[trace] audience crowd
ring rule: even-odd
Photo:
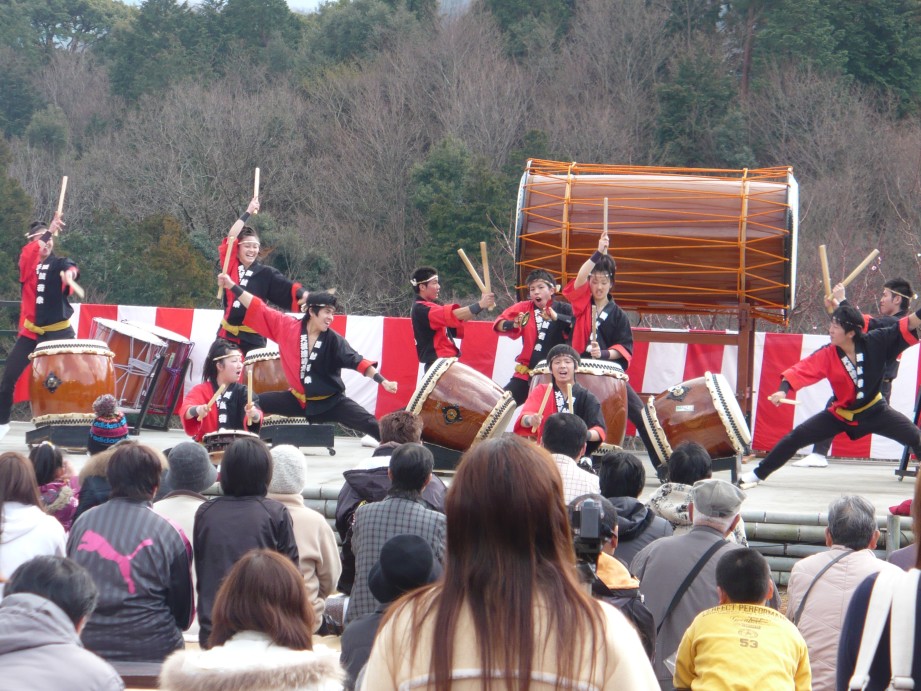
[[[295,446],[268,447],[256,437],[237,440],[225,450],[218,469],[198,442],[183,442],[164,453],[124,437],[124,417],[107,399],[98,401],[92,451],[78,476],[62,451],[47,442],[23,453],[0,453],[0,689],[122,689],[125,665],[147,664],[159,671],[160,688],[181,691],[287,689],[304,691],[418,689],[814,689],[887,689],[893,674],[921,686],[921,657],[903,641],[921,618],[920,562],[916,545],[884,562],[874,553],[879,537],[874,506],[861,496],[843,495],[829,505],[826,549],[798,561],[790,574],[785,610],[765,558],[747,543],[741,514],[746,495],[737,485],[711,477],[711,460],[703,448],[690,442],[675,449],[667,465],[667,480],[643,503],[646,475],[640,459],[622,451],[602,456],[595,472],[585,455],[585,422],[566,412],[547,417],[541,445],[511,434],[478,443],[464,454],[448,487],[433,474],[433,453],[421,443],[421,420],[402,410],[380,419],[382,442],[366,465],[346,471],[336,511],[335,532],[324,516],[304,504],[308,459]],[[921,483],[916,482],[911,511],[920,526]]]

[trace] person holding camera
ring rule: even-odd
[[[617,607],[621,612],[635,627],[648,657],[652,662],[655,654],[655,624],[652,614],[645,604],[639,589],[640,581],[629,573],[628,568],[614,555],[618,545],[618,515],[616,509],[610,501],[598,494],[585,494],[574,499],[569,505],[570,517],[574,535],[574,544],[579,570],[586,582],[590,583],[593,597]]]

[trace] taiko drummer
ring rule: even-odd
[[[300,283],[291,281],[275,268],[262,263],[260,239],[253,228],[246,225],[251,215],[259,210],[259,198],[253,197],[247,209],[231,227],[219,248],[219,258],[225,272],[232,276],[235,282],[252,295],[290,311],[299,311],[309,293]],[[265,347],[266,339],[243,323],[247,308],[226,291],[221,290],[224,312],[217,335],[239,346],[244,355],[251,350]],[[237,251],[227,256],[228,250],[236,243]]]
[[[580,364],[580,355],[570,346],[562,344],[552,348],[546,356],[551,374],[551,382],[547,384],[538,384],[531,391],[523,406],[521,415],[515,423],[514,432],[522,436],[536,437],[537,441],[541,441],[545,422],[550,415],[559,412],[571,412],[583,420],[588,428],[586,443],[586,452],[590,454],[605,440],[606,425],[598,399],[590,392],[575,381],[577,368]]]
[[[582,265],[575,279],[564,287],[562,294],[571,301],[575,322],[573,330],[572,345],[584,357],[613,361],[627,371],[633,355],[633,337],[630,323],[626,314],[611,297],[616,270],[615,261],[608,255],[609,237],[607,233],[602,233],[597,249]],[[634,425],[642,440],[659,479],[664,482],[666,475],[666,466],[658,462],[658,456],[645,428],[642,416],[643,404],[637,392],[627,383],[627,408],[628,418]]]
[[[179,412],[185,432],[197,441],[201,441],[205,435],[222,429],[258,432],[263,418],[257,395],[250,396],[247,386],[239,382],[244,366],[242,352],[238,346],[223,339],[217,339],[210,348],[203,367],[203,382],[190,390],[182,402]]]
[[[54,256],[54,238],[64,226],[60,213],[56,213],[50,225],[37,221],[32,223],[27,236],[29,241],[22,249],[19,261],[19,278],[21,286],[20,328],[18,337],[8,356],[0,387],[0,439],[7,435],[16,382],[29,364],[29,357],[38,343],[54,340],[73,339],[76,335],[69,321],[74,311],[68,300],[73,284],[79,277],[77,265],[71,259]]]
[[[493,324],[494,331],[514,339],[522,338],[522,350],[516,359],[515,372],[504,389],[510,392],[518,405],[524,403],[528,396],[532,371],[554,346],[568,342],[573,326],[572,306],[567,303],[553,299],[557,284],[550,273],[544,270],[534,270],[526,278],[530,299],[513,304],[502,313]]]

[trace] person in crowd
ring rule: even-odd
[[[44,512],[33,466],[25,456],[16,452],[5,452],[0,455],[0,597],[2,597],[4,583],[19,566],[34,557],[42,555],[63,555],[65,550],[65,532],[61,523]]]
[[[569,303],[553,299],[557,288],[556,282],[549,272],[538,268],[528,275],[525,282],[529,291],[529,299],[511,305],[493,322],[493,329],[501,335],[514,339],[522,338],[522,348],[517,358],[514,373],[505,390],[511,393],[517,405],[523,404],[528,397],[532,371],[554,346],[568,342],[573,324],[572,307]]]
[[[600,461],[599,470],[600,493],[609,500],[616,510],[618,530],[617,557],[629,568],[634,556],[647,545],[656,539],[672,535],[674,530],[671,524],[638,500],[645,485],[646,475],[642,462],[635,455],[622,451],[607,453]]]
[[[921,567],[921,557],[917,557],[914,566],[905,574],[906,578],[900,585],[904,588],[910,584],[909,576],[915,576],[915,609],[913,617],[914,631],[901,630],[897,643],[893,645],[890,633],[891,617],[886,622],[872,658],[864,688],[868,691],[880,691],[890,688],[921,688],[921,656],[918,652],[918,642],[921,638],[918,622],[921,622],[921,577],[917,574]],[[855,590],[847,609],[839,641],[836,675],[837,690],[844,691],[854,687],[849,684],[854,673],[869,611],[870,600],[879,579],[884,578],[885,570],[866,577]],[[914,643],[911,653],[911,681],[915,686],[909,686],[909,680],[903,678],[899,687],[889,687],[893,673],[890,660],[896,646],[903,648],[913,639]],[[916,477],[912,510],[915,525],[921,525],[921,479]],[[916,530],[914,534],[915,546],[921,544],[921,534]],[[881,603],[882,608],[888,603]]]
[[[609,237],[605,231],[600,237],[597,250],[582,264],[577,275],[563,290],[563,295],[571,301],[575,320],[573,331],[572,345],[582,357],[610,361],[627,371],[633,356],[633,335],[628,316],[615,302],[613,295],[616,266],[614,260],[608,255]],[[650,441],[642,416],[643,403],[631,385],[627,382],[628,419],[634,424],[661,483],[665,481],[667,467],[660,463],[654,446]]]
[[[90,455],[98,454],[112,447],[119,442],[127,438],[129,434],[128,424],[124,414],[118,407],[115,397],[111,394],[103,394],[96,399],[93,404],[93,410],[96,417],[90,427],[87,444],[87,450]]]
[[[306,484],[307,464],[304,454],[297,447],[290,445],[279,445],[272,448],[273,469],[268,498],[277,501],[286,507],[291,519],[299,557],[298,567],[303,577],[314,612],[317,630],[322,626],[326,600],[334,591],[342,569],[334,532],[322,514],[305,506],[301,492]]]
[[[342,635],[340,662],[347,672],[346,689],[350,691],[355,688],[358,677],[368,659],[383,614],[391,604],[406,593],[435,581],[441,576],[442,568],[429,545],[421,536],[408,534],[395,536],[386,542],[382,548],[379,561],[371,569],[368,579],[369,591],[382,604],[375,611],[352,621]]]
[[[579,514],[586,500],[596,501],[601,508],[600,523],[601,543],[590,581],[593,596],[618,608],[633,625],[640,636],[643,646],[650,661],[654,660],[656,630],[652,614],[643,602],[639,580],[630,574],[628,569],[615,554],[618,547],[618,512],[610,501],[598,494],[587,494],[576,498],[569,503],[570,518],[577,545],[581,531]],[[584,559],[578,546],[576,552],[582,566]]]
[[[834,397],[828,408],[807,419],[782,438],[753,470],[743,473],[739,479],[743,487],[756,486],[791,459],[798,449],[844,432],[853,440],[872,434],[880,434],[912,449],[921,458],[921,429],[906,416],[888,405],[881,391],[889,363],[910,346],[918,343],[921,323],[921,309],[891,325],[865,332],[865,317],[844,299],[844,286],[838,283],[833,290],[833,300],[840,303],[834,310],[828,329],[831,342],[783,372],[779,390],[767,397],[770,404],[780,405],[791,389],[799,389],[827,379],[833,391]]]
[[[330,293],[316,293],[309,295],[304,304],[305,317],[297,318],[273,310],[257,297],[244,290],[225,274],[221,274],[220,281],[247,309],[244,323],[278,343],[282,367],[291,386],[290,390],[267,392],[260,396],[261,409],[267,414],[278,414],[290,417],[304,417],[310,423],[335,422],[380,440],[379,425],[374,416],[345,394],[345,385],[340,375],[343,368],[352,369],[373,380],[389,393],[397,393],[397,384],[384,378],[376,368],[376,363],[365,359],[341,336],[330,328],[334,319],[337,303],[336,296]]]
[[[864,498],[856,495],[844,495],[833,501],[829,506],[827,527],[825,531],[826,545],[831,549],[797,561],[792,568],[788,585],[787,617],[797,626],[807,643],[812,671],[812,683],[814,691],[835,691],[838,643],[848,606],[855,589],[868,576],[882,570],[899,568],[876,558],[874,553],[880,533],[876,526],[875,507]]]
[[[813,688],[808,650],[802,635],[783,615],[764,605],[773,595],[774,587],[767,560],[755,550],[737,549],[724,554],[717,563],[716,578],[719,604],[697,615],[683,636],[677,652],[673,682],[676,688],[706,691],[713,689],[793,689],[797,691],[809,691]]]
[[[587,428],[582,419],[570,413],[556,413],[548,417],[545,424],[541,445],[551,454],[563,479],[564,501],[568,504],[576,497],[585,494],[597,494],[599,490],[599,481],[596,475],[580,466],[575,459],[581,459],[586,449]]]
[[[72,260],[54,255],[54,239],[65,224],[57,212],[50,224],[38,221],[32,223],[27,234],[28,241],[21,251],[18,264],[21,293],[18,337],[8,355],[0,384],[0,440],[8,433],[16,383],[21,375],[30,365],[29,357],[39,343],[55,340],[74,339],[75,333],[69,322],[74,310],[67,300],[72,291],[69,282],[79,280],[79,270]]]
[[[0,691],[57,691],[65,688],[80,691],[119,691],[125,687],[120,676],[108,663],[83,647],[79,636],[98,601],[98,591],[89,573],[76,563],[61,556],[38,556],[20,565],[12,574],[6,585],[6,594],[0,606]]]
[[[402,688],[410,684],[432,688],[470,687],[514,688],[522,679],[539,680],[542,688],[651,689],[656,680],[637,633],[616,608],[591,598],[583,589],[575,572],[572,537],[559,474],[548,452],[514,435],[481,441],[465,453],[449,489],[446,504],[448,535],[444,574],[438,582],[408,594],[387,611],[379,629],[360,689],[380,691]]]
[[[182,633],[191,623],[194,611],[191,571],[191,546],[180,530],[151,509],[151,502],[157,491],[166,460],[159,451],[133,441],[120,443],[106,468],[111,495],[107,502],[88,511],[74,522],[67,544],[67,555],[89,571],[99,590],[99,604],[83,631],[82,639],[87,648],[110,661],[161,662],[173,651],[184,646]]]
[[[580,417],[586,426],[587,432],[585,440],[587,454],[596,450],[605,439],[606,425],[598,399],[592,393],[576,382],[576,373],[581,362],[579,354],[570,346],[563,344],[554,346],[547,354],[547,361],[551,374],[551,382],[547,384],[538,384],[531,391],[514,426],[514,432],[521,436],[535,438],[541,443],[547,419],[556,412],[569,412]],[[552,387],[551,391],[544,402],[548,387]]]
[[[715,576],[718,559],[723,553],[742,547],[726,539],[737,523],[745,493],[724,480],[708,479],[697,482],[691,490],[689,511],[693,525],[689,533],[654,540],[632,559],[631,570],[640,580],[640,589],[655,620],[657,629],[655,664],[655,672],[662,689],[672,689],[672,675],[664,661],[676,651],[685,630],[699,613],[718,604]]]
[[[207,648],[212,626],[212,609],[220,584],[239,558],[252,549],[272,549],[286,557],[296,566],[300,562],[291,516],[283,504],[266,497],[273,473],[272,455],[264,442],[255,438],[242,438],[230,444],[224,452],[220,476],[222,495],[201,505],[196,512],[193,531],[194,561],[197,579],[199,629],[199,643]]]
[[[70,528],[76,513],[80,491],[78,481],[69,463],[65,463],[64,457],[60,449],[49,441],[44,441],[30,450],[29,458],[34,468],[44,511],[58,520],[67,532]]]
[[[423,364],[426,371],[438,358],[449,357],[459,357],[460,351],[453,339],[463,337],[464,332],[463,322],[472,319],[483,310],[495,306],[495,295],[491,293],[482,293],[480,300],[466,307],[462,307],[458,304],[442,304],[437,302],[441,288],[436,269],[426,266],[415,269],[411,274],[410,281],[415,297],[411,313],[411,318],[416,349],[419,362]]]
[[[117,447],[112,446],[89,457],[79,472],[79,478],[80,491],[77,508],[74,515],[74,521],[91,508],[102,504],[108,501],[111,491],[106,475],[109,462]]]
[[[372,451],[372,457],[390,457],[394,450],[404,443],[421,443],[421,436],[423,425],[421,417],[407,410],[397,410],[383,416],[379,421],[381,436],[380,444]]]
[[[392,484],[385,500],[361,506],[356,510],[352,538],[355,577],[344,623],[348,624],[363,615],[372,613],[381,603],[374,597],[368,586],[368,577],[372,567],[379,560],[382,547],[391,538],[400,534],[415,534],[426,540],[439,562],[443,561],[445,538],[445,515],[427,508],[422,499],[422,492],[431,479],[434,461],[431,451],[419,444],[404,444],[391,455],[389,473]],[[348,555],[344,555],[344,563]]]
[[[262,415],[257,394],[250,403],[247,385],[239,381],[244,368],[243,353],[236,344],[218,338],[211,346],[204,362],[202,382],[191,389],[180,404],[179,413],[185,433],[200,442],[205,435],[223,429],[248,431],[258,433],[262,422]],[[224,390],[220,397],[215,396],[222,386]]]
[[[166,691],[210,691],[271,689],[275,691],[339,691],[343,676],[336,653],[323,646],[314,646],[312,640],[315,618],[300,574],[288,558],[272,550],[255,549],[244,554],[230,570],[220,586],[213,607],[213,626],[207,651],[178,651],[165,661],[160,678],[160,688]]]
[[[219,262],[241,287],[261,299],[293,312],[299,311],[309,294],[301,284],[288,279],[272,266],[264,264],[259,237],[254,229],[246,225],[251,215],[259,210],[259,199],[254,197],[241,217],[233,224],[219,247]],[[245,356],[250,350],[266,347],[266,338],[244,323],[246,308],[229,290],[223,289],[221,297],[224,310],[217,337],[237,345]],[[227,258],[228,250],[232,255]],[[236,251],[232,250],[236,242]]]
[[[911,544],[891,552],[887,557],[887,561],[906,571],[914,567],[917,560],[917,556],[918,552],[917,543],[911,543]],[[913,502],[910,498],[900,503],[889,508],[890,513],[895,516],[911,516],[913,512],[912,508]],[[915,524],[913,530],[917,533],[919,526]]]
[[[685,534],[691,530],[692,523],[689,511],[690,492],[695,482],[712,478],[712,459],[704,447],[694,442],[684,442],[675,447],[668,461],[668,481],[657,489],[649,499],[648,506],[652,512],[671,523],[675,535]],[[729,539],[743,546],[748,546],[743,519],[740,517]]]

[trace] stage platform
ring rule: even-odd
[[[743,507],[744,513],[759,512],[797,515],[825,513],[830,502],[839,495],[849,493],[861,494],[873,502],[880,517],[888,515],[888,507],[911,497],[913,492],[913,477],[900,482],[894,474],[898,462],[846,460],[833,460],[827,468],[796,468],[788,465],[771,476],[768,481],[748,491],[748,497]],[[378,464],[370,460],[373,449],[361,445],[360,440],[352,437],[335,437],[336,456],[330,456],[325,448],[304,448],[308,463],[308,488],[314,496],[335,497],[342,484],[342,471]],[[157,431],[143,429],[138,436],[133,438],[163,450],[189,438],[180,430]],[[12,422],[10,433],[0,441],[0,451],[27,451],[26,433],[35,428],[30,423]],[[660,485],[647,464],[647,485],[641,500],[646,498]],[[80,454],[68,454],[78,471],[86,457]],[[729,480],[729,471],[714,475]],[[646,454],[636,453],[645,460]],[[755,466],[743,465],[744,470]]]

